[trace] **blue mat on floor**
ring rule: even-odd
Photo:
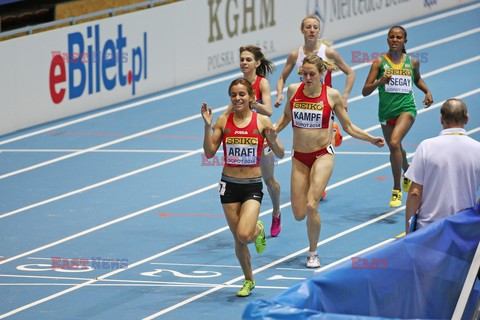
[[[249,304],[244,311],[243,319],[383,319],[387,318],[418,319],[450,319],[454,310],[480,239],[480,202],[474,207],[434,223],[397,240],[392,243],[320,273],[296,285],[275,297],[272,301],[256,300]],[[471,319],[476,302],[480,298],[479,281],[477,280],[476,286],[463,317]]]

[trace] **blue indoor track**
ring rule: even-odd
[[[234,252],[233,239],[225,220],[216,187],[222,168],[218,166],[202,166],[203,121],[200,116],[200,105],[204,100],[215,109],[215,120],[229,101],[227,90],[230,81],[241,76],[240,72],[232,72],[86,114],[43,125],[0,137],[0,319],[173,319],[239,319],[246,305],[255,299],[269,299],[301,280],[313,275],[314,271],[305,268],[308,245],[305,222],[296,222],[290,208],[290,152],[276,166],[275,175],[282,187],[281,197],[283,230],[278,238],[268,238],[267,250],[258,256],[251,245],[252,261],[257,286],[248,298],[235,297],[243,276]],[[404,232],[404,206],[394,210],[388,207],[392,186],[388,147],[380,149],[365,142],[345,137],[342,146],[337,148],[335,168],[327,189],[327,197],[319,206],[322,222],[319,252],[324,267]],[[465,128],[472,138],[480,139],[480,4],[476,3],[403,23],[408,32],[407,52],[422,54],[421,74],[432,92],[435,102],[428,110],[422,107],[423,93],[416,89],[415,96],[419,113],[403,144],[410,157],[422,140],[435,136],[441,131],[439,106],[448,98],[459,97],[467,103],[471,120]],[[351,63],[352,51],[383,52],[387,50],[386,28],[375,32],[336,42],[335,47],[356,72],[356,81],[350,96],[348,112],[354,123],[374,135],[382,135],[377,119],[378,94],[363,98],[361,91],[370,67],[369,63]],[[268,231],[271,221],[271,202],[266,190],[260,213]],[[287,151],[292,149],[292,129],[288,126],[279,136]],[[69,269],[73,259],[89,259],[88,270]],[[278,70],[269,78],[273,89],[285,62],[285,58],[275,60]],[[344,74],[335,74],[333,86],[343,91]],[[284,109],[274,109],[272,121],[277,121]],[[52,263],[65,264],[62,269],[52,269]],[[288,83],[299,80],[292,73]],[[109,263],[106,259],[120,261],[121,265]]]

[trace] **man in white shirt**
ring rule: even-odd
[[[458,99],[449,99],[442,105],[440,121],[444,129],[439,136],[425,140],[418,146],[411,164],[405,175],[412,183],[406,203],[406,230],[408,234],[410,227],[410,220],[416,213],[416,223],[413,230],[424,227],[435,221],[454,214],[475,205],[477,194],[480,184],[480,142],[468,137],[464,128],[469,119],[465,103]]]

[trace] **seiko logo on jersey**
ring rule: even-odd
[[[228,137],[230,138],[226,138],[226,143],[229,144],[251,145],[258,145],[258,138],[252,137]]]
[[[301,102],[294,102],[293,104],[293,108],[298,109],[312,110],[316,110],[320,111],[324,109],[324,106],[323,101],[321,101],[317,103]]]
[[[275,26],[276,26],[274,0],[266,0],[252,1],[242,0],[238,1],[224,0],[208,0],[209,12],[209,35],[208,42],[215,42],[223,39],[225,34],[231,38],[247,33]]]
[[[385,68],[385,75],[397,75],[408,76],[412,76],[412,71],[410,70],[403,69],[399,69]]]

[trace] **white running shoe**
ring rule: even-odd
[[[307,259],[307,265],[306,263],[307,268],[317,268],[321,266],[320,260],[318,256],[319,255],[309,255]]]

